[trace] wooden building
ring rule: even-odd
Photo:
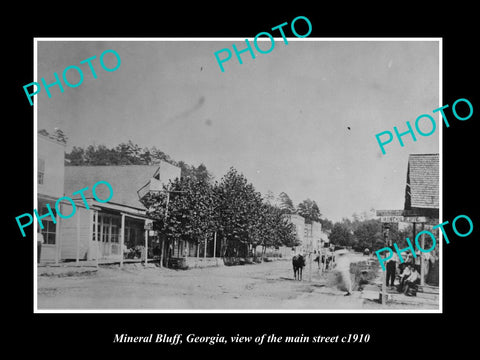
[[[37,137],[37,187],[36,208],[40,216],[48,214],[47,203],[55,215],[55,220],[48,215],[41,220],[44,228],[40,230],[44,239],[44,243],[42,246],[40,262],[58,262],[60,257],[59,228],[60,220],[59,216],[55,213],[55,204],[58,199],[64,195],[64,161],[65,143],[48,136],[39,133]],[[37,222],[36,226],[40,226]]]
[[[410,154],[408,163],[404,207],[405,213],[415,214],[419,216],[424,216],[429,218],[429,222],[433,222],[438,225],[439,215],[439,154]]]
[[[421,274],[421,284],[424,285],[428,277],[435,279],[433,282],[438,284],[438,263],[439,243],[438,229],[433,229],[434,226],[440,223],[439,216],[440,201],[439,196],[439,181],[440,177],[439,166],[439,154],[410,154],[407,169],[404,210],[377,210],[377,213],[386,230],[393,223],[407,223],[412,225],[412,243],[414,243],[417,234],[424,230],[432,232],[437,240],[436,248],[430,253],[422,253],[417,250],[415,259],[416,265],[419,265]],[[420,237],[420,244],[423,249],[429,249],[434,241],[429,237],[422,233]],[[388,231],[384,232],[387,246],[391,246],[392,242],[388,237]],[[429,266],[431,262],[435,263],[435,267]],[[432,261],[432,257],[436,257],[436,261]]]
[[[142,259],[151,252],[151,240],[148,232],[150,220],[146,214],[146,209],[140,201],[140,197],[137,191],[161,191],[162,185],[170,180],[180,176],[180,168],[163,162],[159,165],[92,166],[70,166],[65,168],[65,192],[67,196],[81,189],[88,187],[83,193],[86,199],[87,206],[79,194],[72,197],[75,201],[76,207],[76,212],[74,216],[68,219],[62,219],[62,224],[60,228],[61,244],[61,259],[66,260],[99,260],[120,261],[140,251]],[[112,186],[113,196],[107,203],[96,201],[92,193],[92,186],[99,181],[106,181]],[[96,189],[96,194],[99,199],[107,199],[111,193],[106,186],[99,185]],[[72,206],[66,202],[62,207],[62,213],[69,214]]]

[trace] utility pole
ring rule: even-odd
[[[166,223],[168,215],[168,209],[170,198],[170,193],[184,193],[187,191],[178,191],[166,190],[167,196],[166,202],[165,217],[164,223],[166,229]],[[160,263],[160,267],[163,267],[164,244],[164,240],[162,238],[161,250]]]
[[[382,305],[385,306],[386,304],[387,289],[386,288],[386,271],[382,271]],[[389,242],[389,225],[385,226],[384,233],[383,232],[385,242],[387,246],[390,245]]]

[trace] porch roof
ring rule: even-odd
[[[136,191],[148,182],[159,169],[159,165],[126,165],[122,166],[65,166],[65,195],[77,199],[81,199],[80,195],[72,196],[70,194],[88,186],[88,190],[84,192],[86,199],[93,199],[92,189],[93,185],[99,181],[107,181],[112,187],[113,191],[113,195],[109,203],[127,206],[136,209],[145,210],[144,205],[139,201],[139,197]],[[101,199],[106,199],[109,195],[109,191],[107,187],[103,185],[99,185],[96,189],[96,195]]]

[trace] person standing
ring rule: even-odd
[[[39,226],[37,226],[37,265],[40,264],[41,257],[41,253],[42,245],[44,242],[44,238]]]
[[[348,292],[344,295],[347,296],[351,295],[352,290],[352,286],[350,270],[350,260],[345,249],[338,251],[337,254],[336,270],[340,272],[342,278],[347,291]]]
[[[387,262],[386,273],[386,286],[394,287],[394,283],[396,275],[396,272],[397,260],[399,260],[398,256],[394,250],[393,248],[392,250],[393,254],[389,261]]]

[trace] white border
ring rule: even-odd
[[[267,313],[295,314],[304,313],[354,313],[358,314],[371,313],[443,313],[443,250],[442,233],[439,237],[439,268],[440,272],[439,283],[439,309],[367,309],[363,310],[355,309],[305,309],[301,310],[295,309],[288,310],[284,309],[214,309],[198,309],[132,310],[119,309],[91,310],[76,310],[38,309],[37,298],[37,248],[36,244],[37,236],[37,222],[33,221],[34,240],[33,244],[34,250],[34,313],[121,313],[177,313],[182,314],[187,313],[191,314],[204,313],[250,313],[254,314]],[[254,40],[255,37],[195,38],[110,38],[80,37],[76,38],[52,37],[53,38],[45,37],[41,38],[34,38],[33,50],[34,62],[34,83],[38,80],[37,67],[37,49],[39,41],[159,41],[236,41]],[[287,41],[333,41],[337,42],[350,41],[364,41],[368,42],[381,41],[389,42],[396,41],[439,41],[439,108],[443,103],[443,38],[439,37],[383,37],[361,38],[336,37],[318,38],[293,38],[287,37]],[[440,163],[439,172],[439,200],[440,204],[439,215],[439,222],[443,223],[443,168],[442,164],[443,158],[443,143],[442,139],[443,131],[439,114],[439,159]],[[34,172],[34,209],[37,205],[37,105],[38,99],[34,100],[34,162],[33,166]],[[257,41],[269,41],[269,38],[258,38]],[[275,40],[282,41],[283,37],[274,37]]]

